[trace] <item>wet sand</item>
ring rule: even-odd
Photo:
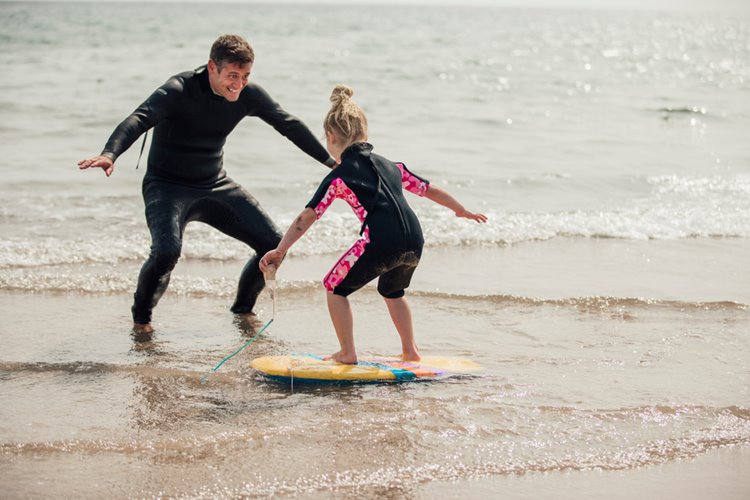
[[[561,500],[594,499],[627,500],[650,498],[690,500],[703,500],[713,498],[731,500],[745,500],[750,493],[750,477],[747,473],[750,468],[750,450],[745,446],[710,451],[692,459],[685,459],[653,466],[621,471],[573,471],[549,473],[532,473],[460,482],[435,482],[424,486],[411,498],[418,499],[438,498],[443,499],[455,498],[480,499],[498,498],[515,499],[552,498]]]

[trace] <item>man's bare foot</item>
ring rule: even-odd
[[[149,324],[144,324],[134,323],[131,332],[131,336],[133,340],[137,343],[142,344],[149,343],[152,339],[152,335],[154,331],[153,327]]]
[[[154,328],[152,327],[150,323],[140,324],[142,323],[134,323],[133,326],[132,330],[134,333],[141,334],[150,334],[154,332]]]
[[[335,361],[339,363],[348,364],[357,364],[357,357],[356,353],[350,354],[344,354],[340,351],[328,356],[326,356],[322,359],[327,360],[331,360]]]
[[[262,325],[261,321],[255,313],[249,312],[251,313],[236,313],[233,323],[238,329],[242,335],[254,335]]]

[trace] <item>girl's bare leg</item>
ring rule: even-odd
[[[352,364],[357,362],[357,357],[353,337],[353,317],[348,298],[330,293],[327,293],[327,301],[330,316],[340,344],[340,351],[328,356],[323,359],[332,359],[338,362],[343,363]]]
[[[385,298],[389,313],[401,339],[402,347],[402,359],[409,361],[419,361],[421,358],[414,337],[412,317],[410,308],[405,297],[394,299]]]

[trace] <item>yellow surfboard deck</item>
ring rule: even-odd
[[[470,359],[454,357],[424,357],[418,362],[403,361],[396,357],[378,356],[360,357],[357,364],[352,365],[323,360],[321,356],[303,354],[297,355],[268,356],[256,358],[250,363],[251,367],[272,379],[284,381],[336,382],[395,382],[415,380],[427,380],[468,374],[480,371],[482,367]]]

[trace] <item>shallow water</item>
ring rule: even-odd
[[[228,299],[202,295],[169,295],[160,306],[160,321],[152,341],[139,341],[127,335],[127,297],[121,294],[4,292],[2,316],[8,317],[15,311],[33,311],[5,333],[4,360],[0,365],[4,395],[2,455],[13,495],[35,490],[79,495],[218,497],[332,494],[338,496],[410,496],[434,481],[462,481],[538,472],[621,471],[687,460],[726,446],[747,445],[750,427],[748,370],[750,313],[746,305],[725,301],[692,302],[600,296],[543,300],[507,295],[473,295],[423,291],[411,294],[420,347],[424,353],[471,357],[485,368],[480,375],[433,382],[352,386],[283,384],[266,381],[247,367],[251,357],[292,352],[324,353],[335,350],[335,337],[327,320],[323,292],[316,287],[281,283],[277,291],[278,315],[270,329],[201,385],[200,378],[222,358],[251,337],[264,320],[243,324],[226,311]],[[400,348],[380,299],[368,288],[354,300],[359,351],[364,354],[395,353]],[[260,307],[269,316],[273,304],[267,295]],[[39,478],[54,478],[55,486],[36,484]],[[91,315],[92,309],[112,313]]]

